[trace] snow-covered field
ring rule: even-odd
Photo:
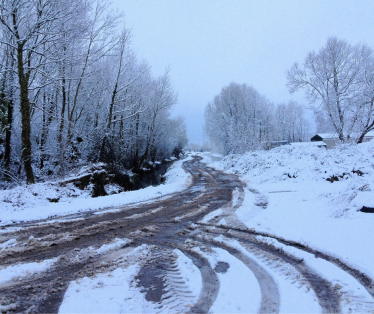
[[[187,159],[174,162],[166,174],[166,183],[155,187],[151,186],[140,190],[119,193],[102,197],[92,198],[88,190],[80,190],[71,183],[65,187],[63,187],[54,182],[40,183],[26,186],[22,185],[10,190],[4,190],[0,191],[0,225],[7,225],[16,222],[50,218],[81,212],[96,210],[112,207],[117,207],[133,203],[147,201],[180,191],[186,188],[190,183],[190,175],[181,168],[182,163]],[[49,199],[55,199],[59,199],[58,203],[51,203]]]
[[[364,206],[374,208],[374,141],[357,145],[343,145],[329,150],[311,146],[284,146],[268,151],[251,152],[243,155],[231,155],[224,158],[221,162],[209,155],[205,155],[205,161],[215,168],[239,175],[242,180],[247,183],[244,202],[236,212],[239,219],[244,222],[247,227],[290,240],[296,241],[318,250],[339,258],[346,263],[355,267],[374,278],[374,246],[373,242],[374,214],[358,211]],[[332,182],[325,180],[334,176],[339,180]]]

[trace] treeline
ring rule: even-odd
[[[314,112],[318,132],[329,133],[339,139],[341,143],[352,142],[361,143],[367,133],[374,131],[374,50],[365,44],[352,45],[345,41],[333,37],[328,39],[326,45],[317,52],[310,52],[302,65],[297,63],[287,72],[288,86],[291,93],[301,90],[305,92],[311,108]],[[272,141],[285,141],[289,142],[310,141],[310,130],[309,123],[305,120],[303,107],[294,102],[275,106],[253,88],[244,84],[232,83],[228,86],[223,88],[220,94],[207,106],[205,114],[205,129],[213,145],[221,152],[225,154],[232,153],[241,153],[246,151],[266,148],[268,143]]]
[[[215,97],[212,102],[207,105],[205,113],[205,130],[215,148],[220,152],[225,154],[234,153],[241,153],[252,150],[265,149],[271,141],[286,141],[290,142],[305,141],[309,139],[309,124],[304,117],[304,110],[302,106],[294,102],[290,102],[287,104],[280,104],[276,106],[272,103],[264,96],[258,93],[253,87],[243,84],[232,83],[223,88],[220,94]]]
[[[154,78],[147,63],[137,59],[130,46],[131,33],[123,27],[123,16],[113,13],[106,1],[96,0],[0,0],[0,181],[18,181],[26,179],[27,183],[34,183],[36,179],[44,180],[47,176],[65,176],[71,170],[88,162],[107,162],[123,168],[137,170],[145,164],[178,153],[187,142],[184,124],[180,118],[174,119],[170,118],[170,110],[177,100],[177,96],[171,85],[168,70],[162,77]]]

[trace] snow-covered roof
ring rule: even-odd
[[[319,133],[317,135],[319,136],[323,139],[337,139],[339,138],[338,134],[334,133]]]
[[[296,142],[290,143],[290,145],[295,146],[327,146],[325,145],[327,144],[322,141],[317,141],[315,142]]]
[[[325,140],[326,139],[339,139],[339,138],[338,134],[334,133],[317,133],[316,135],[320,136],[321,138]],[[374,130],[370,131],[364,136],[367,137],[374,137]],[[350,135],[352,136],[350,137],[355,138],[359,138],[360,134],[358,133],[354,133]]]

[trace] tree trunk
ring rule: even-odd
[[[113,110],[116,94],[117,94],[118,82],[116,82],[112,95],[109,111],[108,121],[107,128],[109,132],[111,127],[112,121]]]
[[[65,122],[65,113],[67,101],[66,92],[66,83],[64,65],[63,67],[62,88],[62,104],[59,129],[58,138],[59,150],[60,170],[60,175],[64,176],[65,172],[65,161],[64,163],[65,147],[63,137]]]
[[[5,150],[4,154],[5,168],[8,172],[9,170],[10,163],[11,147],[11,137],[12,133],[13,113],[14,106],[13,101],[13,97],[8,98],[7,107],[7,115],[8,113],[7,120],[7,125],[5,141]]]
[[[140,169],[139,160],[139,142],[138,138],[139,124],[140,116],[138,112],[137,116],[135,132],[135,151],[133,165],[134,169],[136,170]]]
[[[44,162],[47,158],[47,154],[45,152],[45,147],[49,133],[49,128],[52,122],[53,118],[54,105],[54,101],[51,98],[54,96],[50,96],[47,98],[44,93],[44,95],[43,102],[44,100],[43,109],[43,120],[42,131],[40,149],[41,153],[40,164],[40,169],[44,169]]]
[[[357,144],[359,144],[363,142],[363,139],[366,134],[366,132],[363,132],[360,136],[357,142]]]
[[[40,145],[40,153],[41,151],[40,158],[40,169],[43,169],[44,167],[44,160],[45,156],[44,151],[44,145],[45,147],[47,129],[46,124],[46,94],[44,89],[43,95],[42,114],[42,131]]]
[[[371,121],[372,117],[370,114],[366,122],[365,129],[360,136],[357,142],[358,144],[363,142],[364,136],[369,132],[373,130],[374,126],[374,119],[372,120]],[[373,108],[374,104],[374,99],[372,99],[370,103],[370,108]],[[371,112],[373,112],[372,109]]]
[[[10,167],[11,145],[12,126],[13,120],[14,103],[13,102],[14,97],[13,96],[13,75],[11,71],[10,75],[11,75],[10,79],[7,78],[7,71],[4,76],[4,80],[2,88],[2,97],[5,102],[7,115],[6,124],[5,140],[4,163],[6,173],[5,177],[10,180],[9,173]],[[5,92],[6,87],[7,81],[10,86],[10,92],[7,96]],[[11,68],[14,66],[13,62]],[[8,65],[8,59],[7,61],[7,67]]]
[[[31,108],[29,99],[28,94],[28,81],[25,75],[23,65],[23,47],[19,43],[17,51],[18,76],[20,88],[20,106],[22,126],[21,136],[22,138],[22,157],[24,164],[24,168],[26,175],[27,183],[31,184],[35,183],[31,160],[32,149],[31,140],[31,120],[30,116],[31,112]]]

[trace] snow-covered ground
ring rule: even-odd
[[[236,241],[228,240],[221,236],[214,239],[219,242],[226,243],[242,252],[246,256],[250,258],[268,273],[274,281],[279,290],[280,298],[281,301],[279,311],[281,313],[304,313],[307,308],[309,313],[320,313],[320,307],[314,292],[307,283],[301,280],[299,275],[292,266],[282,263],[280,259],[271,260],[273,259],[269,256],[262,256],[254,253],[254,249],[245,248]],[[251,286],[258,286],[257,282],[252,282]],[[298,303],[294,301],[298,299]]]
[[[239,175],[242,181],[246,182],[245,197],[243,204],[236,212],[239,219],[244,222],[247,227],[290,240],[296,241],[336,257],[360,270],[374,279],[374,246],[373,242],[374,214],[358,211],[364,206],[374,208],[374,141],[356,145],[343,145],[329,150],[311,146],[284,146],[268,151],[251,152],[243,155],[231,155],[224,158],[220,161],[210,155],[204,155],[205,161],[215,168]],[[334,176],[339,180],[331,182],[326,180]]]
[[[203,252],[200,248],[196,248],[195,251],[206,257],[211,265],[216,271],[220,284],[220,288],[217,297],[210,310],[210,313],[257,313],[260,306],[261,296],[261,292],[254,274],[240,261],[225,250],[219,248],[215,248],[211,251]],[[217,270],[217,266],[220,262],[227,266],[221,270]]]
[[[59,309],[59,313],[112,313],[135,312],[150,312],[154,311],[152,305],[145,301],[140,291],[132,283],[140,268],[139,259],[148,253],[148,247],[144,245],[135,249],[124,255],[122,259],[126,260],[131,260],[131,264],[126,263],[112,271],[97,275],[93,278],[84,277],[70,283],[69,287],[65,294],[64,299]]]
[[[260,232],[301,243],[335,257],[374,278],[374,251],[373,240],[374,214],[360,212],[361,206],[374,207],[374,141],[358,145],[346,145],[328,150],[323,148],[303,146],[286,146],[267,151],[253,152],[242,155],[233,155],[222,158],[214,154],[200,154],[210,166],[236,175],[247,184],[243,193],[234,189],[230,211],[225,206],[205,216],[200,222],[209,223],[213,218],[220,224],[235,223],[234,215],[248,227]],[[77,261],[88,256],[98,256],[113,261],[113,266],[90,277],[79,278],[70,282],[59,311],[61,313],[90,313],[94,312],[133,313],[167,313],[186,312],[199,299],[204,288],[202,273],[187,255],[176,249],[168,253],[145,244],[134,248],[129,246],[132,240],[116,238],[111,242],[97,247],[91,246],[75,252]],[[280,313],[321,312],[322,307],[312,286],[292,265],[255,247],[221,235],[215,238],[211,248],[190,240],[192,250],[206,260],[217,275],[219,291],[208,313],[256,313],[267,298],[263,291],[264,283],[274,287],[277,293],[269,292],[270,301],[278,301]],[[148,201],[185,189],[191,182],[191,177],[182,168],[183,161],[177,161],[166,175],[167,179],[164,185],[92,199],[83,193],[74,198],[62,197],[57,205],[45,199],[55,192],[68,193],[54,190],[55,186],[51,184],[38,185],[0,192],[0,204],[7,204],[0,209],[2,224],[8,224],[13,221],[38,219],[97,209],[116,210],[116,206],[142,201]],[[335,265],[314,255],[283,244],[269,237],[257,236],[257,240],[267,243],[303,261],[306,267],[328,281],[341,297],[339,301],[342,312],[360,312],[371,313],[374,308],[372,297],[356,279]],[[170,257],[172,268],[163,275],[164,291],[160,302],[147,301],[137,278],[142,267],[163,256]],[[54,268],[58,258],[35,263],[27,263],[0,267],[0,286]],[[5,253],[20,244],[16,239],[8,239],[0,244],[0,253]],[[243,254],[244,258],[224,250],[225,244]],[[15,206],[14,193],[18,193],[23,205]],[[254,269],[261,269],[268,274],[268,278],[262,278]],[[0,300],[0,309],[11,309],[9,304],[3,306]],[[196,231],[197,239],[207,237]],[[4,198],[12,201],[4,203]]]
[[[180,191],[186,188],[190,183],[191,178],[189,174],[184,171],[181,166],[186,159],[174,162],[166,174],[166,183],[155,187],[151,186],[140,190],[119,193],[102,197],[92,198],[88,190],[80,190],[71,184],[64,187],[52,182],[41,183],[25,186],[19,186],[13,189],[0,191],[0,225],[7,225],[14,222],[27,221],[55,217],[87,211],[97,210],[105,208],[122,206],[133,203],[147,201]],[[50,201],[52,199],[59,199],[58,203],[54,203]]]
[[[85,277],[71,282],[59,310],[59,313],[165,313],[174,313],[185,312],[189,308],[184,308],[183,305],[173,303],[176,292],[172,290],[172,285],[169,281],[174,280],[166,275],[163,279],[167,290],[167,294],[172,294],[158,302],[149,302],[145,299],[144,294],[141,288],[137,286],[137,276],[141,267],[141,260],[144,260],[150,253],[150,247],[144,244],[126,253],[121,256],[122,263],[119,263],[117,268],[111,271],[97,275],[93,278]],[[190,292],[188,296],[192,305],[197,300],[202,286],[202,281],[200,273],[198,269],[183,253],[178,250],[173,250],[176,260],[176,268],[180,276],[187,278],[185,290]]]

